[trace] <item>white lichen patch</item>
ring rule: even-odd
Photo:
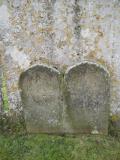
[[[0,6],[0,29],[4,29],[9,28],[10,24],[9,23],[9,14],[7,6],[3,4],[3,5]]]
[[[88,27],[87,29],[85,29],[81,30],[81,34],[83,38],[85,38],[90,37],[91,33],[90,35],[90,31]]]
[[[28,67],[29,67],[30,63],[29,56],[27,55],[22,51],[19,51],[15,46],[13,47],[8,47],[6,51],[6,54],[11,56],[13,60],[13,61],[18,62],[16,63],[20,66],[18,67],[21,67],[21,69],[24,69]]]

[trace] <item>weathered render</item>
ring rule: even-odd
[[[79,63],[86,61],[95,63],[102,66],[107,69],[110,75],[110,113],[118,127],[120,123],[120,59],[120,15],[120,0],[48,0],[0,0],[0,40],[3,44],[5,49],[3,57],[4,61],[4,79],[6,79],[8,100],[9,102],[9,109],[11,110],[18,111],[18,108],[22,110],[21,104],[20,89],[18,85],[20,75],[31,67],[35,65],[40,65],[42,64],[50,66],[57,69],[62,73],[63,73],[70,67]]]

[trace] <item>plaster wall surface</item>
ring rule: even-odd
[[[85,60],[99,64],[106,68],[110,74],[111,103],[110,101],[111,114],[120,113],[120,53],[120,1],[118,0],[49,0],[0,0],[0,40],[3,45],[0,46],[0,55],[3,55],[3,59],[1,63],[4,64],[4,75],[7,81],[7,88],[8,92],[9,104],[10,109],[16,109],[18,105],[21,100],[20,95],[20,90],[18,86],[19,77],[22,72],[26,70],[30,67],[36,64],[46,64],[52,67],[64,72],[69,67]],[[4,46],[5,50],[3,54],[2,53],[1,50]]]

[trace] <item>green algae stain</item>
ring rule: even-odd
[[[6,80],[4,74],[2,77],[2,93],[3,107],[4,111],[8,111],[9,107],[8,98],[7,91]]]
[[[0,0],[0,7],[3,3],[3,0]]]

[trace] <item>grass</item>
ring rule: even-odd
[[[66,137],[42,135],[38,135],[18,136],[9,136],[1,135],[0,138],[0,160],[120,160],[120,141],[114,138],[110,137],[90,136],[83,136],[74,138],[72,137]]]

